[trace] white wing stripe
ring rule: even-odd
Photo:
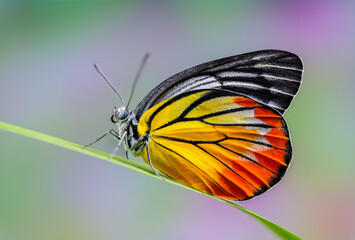
[[[262,74],[261,76],[267,79],[278,80],[283,80],[288,81],[295,82],[299,83],[301,81],[287,78],[279,77],[266,74]]]
[[[278,68],[282,69],[291,70],[303,72],[303,71],[304,70],[300,69],[289,67],[282,66],[269,64],[256,64],[255,67],[260,68]]]
[[[228,77],[226,78],[231,77],[255,77],[253,78],[259,77],[259,75],[254,73],[241,72],[229,71],[224,71],[226,72],[217,73],[217,76],[220,77]]]
[[[285,95],[292,96],[293,98],[294,94],[291,94],[277,89],[273,87],[271,87],[270,90],[271,91],[277,92]]]
[[[186,82],[181,89],[181,90],[185,91],[187,89],[191,89],[204,84],[208,84],[212,82],[217,82],[216,78],[212,76],[205,76],[201,77],[194,77],[190,79],[187,81]]]
[[[243,87],[259,88],[265,88],[259,85],[250,83],[242,82],[227,81],[223,83],[223,86],[228,86]]]
[[[177,92],[173,94],[175,95],[191,90],[203,89],[210,88],[214,88],[221,87],[221,84],[217,81],[215,77],[211,76],[204,76],[204,78],[199,77],[195,77],[190,79],[181,87],[180,86],[178,90],[177,88]]]

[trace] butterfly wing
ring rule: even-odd
[[[181,72],[171,77],[164,81],[150,92],[140,103],[134,111],[138,120],[143,114],[143,113],[153,106],[172,97],[187,91],[206,89],[227,89],[243,95],[262,103],[277,110],[282,114],[284,113],[291,103],[300,86],[303,72],[303,65],[301,59],[294,54],[288,52],[276,50],[264,50],[233,56],[205,63],[191,68]]]
[[[164,173],[194,188],[213,195],[227,199],[236,200],[245,200],[260,194],[271,187],[281,179],[285,172],[291,159],[292,151],[287,126],[281,114],[269,107],[246,97],[227,90],[211,89],[213,90],[198,90],[182,93],[159,103],[144,113],[138,124],[138,132],[140,136],[146,136],[148,143],[150,158],[154,167]],[[141,154],[144,161],[148,163],[147,148],[143,148]]]

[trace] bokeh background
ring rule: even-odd
[[[144,54],[149,51],[152,56],[142,75],[133,98],[132,106],[136,105],[149,90],[168,77],[191,66],[214,59],[261,49],[282,49],[296,53],[303,59],[305,67],[304,82],[299,93],[286,115],[293,141],[294,155],[291,166],[284,178],[278,185],[261,196],[241,204],[306,239],[351,239],[355,234],[354,226],[355,218],[354,150],[355,84],[354,75],[355,57],[355,1],[189,1],[35,1],[0,1],[0,120],[35,130],[85,145],[112,127],[109,119],[113,106],[119,104],[118,98],[94,70],[93,63],[99,63],[126,100],[139,64]],[[119,239],[277,239],[274,235],[253,219],[241,212],[215,200],[107,162],[10,133],[1,131],[0,136],[0,240]],[[98,149],[111,152],[116,142],[108,137],[96,145]]]

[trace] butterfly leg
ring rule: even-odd
[[[118,132],[113,129],[110,129],[101,136],[94,141],[88,144],[83,147],[84,149],[94,144],[99,141],[103,138],[108,134],[110,134],[115,138],[120,141],[120,138]]]
[[[109,159],[111,159],[115,154],[119,148],[125,138],[125,137],[127,133],[126,130],[122,135],[122,136],[119,141],[113,152],[111,154]]]
[[[152,164],[149,153],[149,150],[148,143],[146,143],[146,149],[149,163],[152,169],[156,175],[164,181],[166,180],[161,176],[160,176]]]
[[[109,133],[118,141],[120,141],[121,137],[120,139],[119,134],[116,130],[112,129],[111,129]]]

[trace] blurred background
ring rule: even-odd
[[[303,59],[305,67],[304,82],[299,93],[285,116],[292,135],[294,155],[290,168],[282,181],[272,189],[261,196],[241,204],[305,239],[351,239],[355,234],[355,193],[354,174],[355,160],[352,150],[354,144],[355,90],[354,72],[355,32],[355,1],[190,1],[31,1],[20,3],[0,1],[0,120],[38,131],[81,144],[87,144],[113,126],[109,119],[114,105],[120,105],[118,98],[92,67],[97,62],[126,100],[141,59],[146,52],[151,52],[152,56],[142,75],[135,92],[131,106],[135,106],[153,87],[171,75],[195,65],[219,58],[261,49],[280,49],[294,52]],[[10,133],[2,131],[0,135],[0,239],[8,240],[105,239],[277,239],[274,235],[249,216],[220,202],[119,166],[87,156]],[[108,136],[93,147],[110,153],[117,143]]]

